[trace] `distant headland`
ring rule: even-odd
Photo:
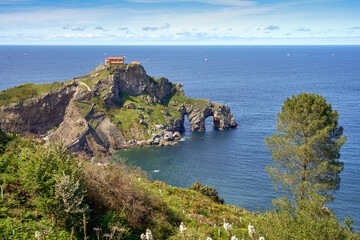
[[[188,117],[191,127],[191,131],[205,131],[205,118],[211,116],[214,127],[218,129],[224,129],[233,128],[237,126],[232,113],[227,105],[212,102],[205,99],[195,99],[184,96],[184,92],[180,83],[172,83],[166,78],[162,77],[157,79],[148,75],[140,62],[124,63],[124,57],[112,57],[106,59],[106,64],[99,65],[95,70],[85,75],[71,79],[67,81],[36,85],[29,83],[14,87],[0,92],[0,127],[7,132],[20,134],[24,136],[32,136],[44,143],[63,142],[68,149],[77,154],[90,157],[96,154],[108,154],[124,148],[157,144],[162,145],[170,145],[174,144],[173,140],[179,140],[184,130],[184,116]]]

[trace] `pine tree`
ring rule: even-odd
[[[273,166],[268,165],[266,169],[272,179],[274,177],[274,183],[278,188],[282,188],[288,192],[294,199],[301,200],[309,197],[313,194],[321,195],[328,201],[333,200],[332,193],[340,188],[340,178],[339,173],[343,170],[344,163],[339,161],[340,155],[340,150],[346,140],[346,136],[342,137],[343,129],[338,123],[339,115],[337,111],[332,109],[331,104],[326,102],[325,98],[316,94],[303,93],[286,99],[280,113],[277,114],[277,133],[268,138],[265,138],[265,143],[272,154]]]

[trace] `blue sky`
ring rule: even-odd
[[[345,45],[352,44],[360,44],[360,0],[167,0],[109,0],[91,1],[62,0],[54,1],[20,0],[0,0],[0,44],[60,44],[69,45],[76,44],[99,45],[149,44],[212,45],[260,45],[337,44]]]

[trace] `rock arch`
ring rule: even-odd
[[[196,104],[185,103],[179,109],[182,116],[182,132],[185,129],[184,124],[184,119],[186,115],[191,125],[191,131],[205,131],[205,121],[207,117],[212,117],[212,121],[213,125],[216,129],[220,129],[233,128],[237,126],[237,124],[234,119],[233,115],[231,112],[229,107],[223,104],[213,103],[208,100],[202,100]]]

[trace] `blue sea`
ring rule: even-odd
[[[339,218],[350,217],[354,218],[356,230],[360,230],[360,52],[360,46],[0,46],[0,91],[24,83],[42,83],[67,80],[90,72],[108,56],[120,56],[125,53],[126,62],[139,61],[144,66],[148,74],[157,77],[166,76],[170,81],[183,83],[186,96],[197,98],[206,98],[212,101],[229,105],[239,126],[235,129],[221,131],[212,129],[211,118],[207,119],[205,132],[197,133],[185,132],[183,141],[177,146],[163,147],[154,146],[127,150],[117,153],[117,157],[126,157],[128,164],[140,167],[149,173],[153,180],[161,180],[171,185],[186,188],[196,181],[216,188],[227,204],[232,204],[253,211],[270,209],[272,199],[280,195],[272,187],[272,182],[265,170],[265,166],[271,163],[271,155],[264,144],[264,138],[275,132],[276,122],[275,118],[286,98],[302,92],[318,93],[325,97],[340,114],[340,123],[344,128],[347,141],[341,150],[341,160],[346,164],[341,174],[341,188],[335,195],[335,201],[327,205],[333,209]]]

